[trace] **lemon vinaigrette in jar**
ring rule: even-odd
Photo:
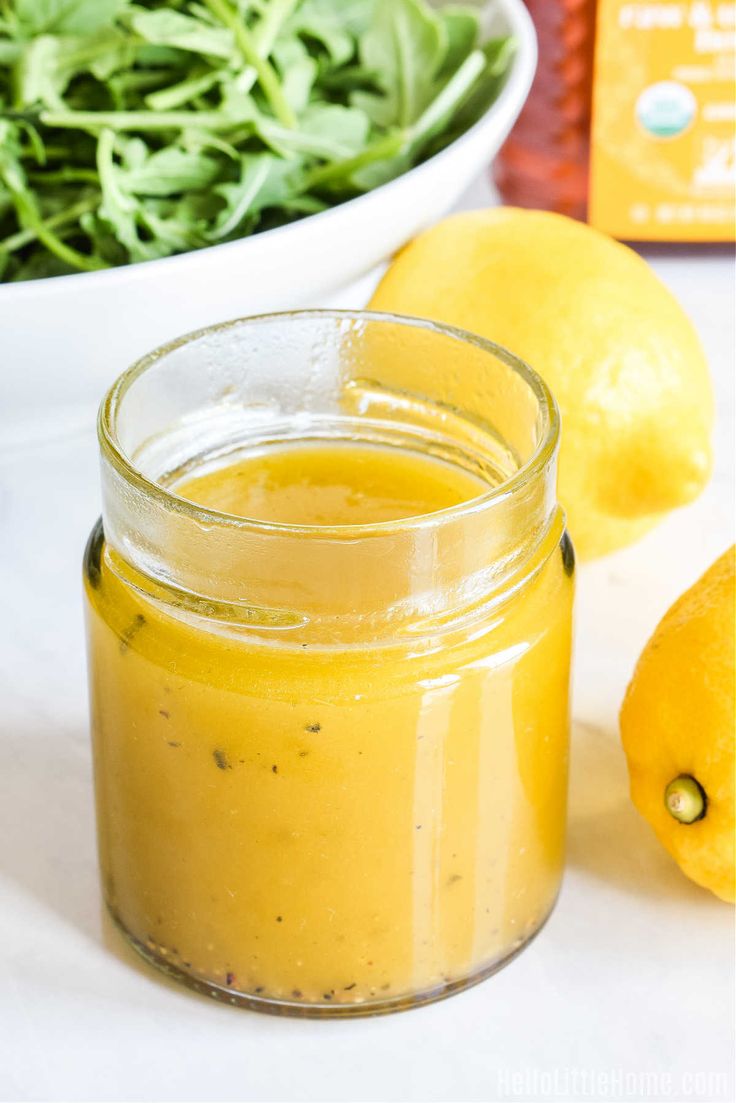
[[[573,555],[554,490],[559,418],[543,381],[508,352],[480,338],[432,323],[380,314],[307,312],[247,319],[191,335],[150,355],[117,380],[100,412],[104,515],[90,537],[85,559],[92,719],[101,872],[107,907],[124,935],[147,959],[195,988],[234,1004],[306,1015],[364,1014],[398,1009],[441,997],[484,978],[519,951],[545,922],[557,896],[564,854]]]

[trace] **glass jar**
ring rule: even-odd
[[[367,1014],[398,1009],[446,996],[495,972],[536,934],[553,908],[564,863],[573,554],[555,492],[558,413],[543,380],[509,352],[473,335],[425,321],[380,314],[319,311],[248,318],[189,335],[147,356],[115,382],[99,412],[103,509],[84,556],[100,865],[106,905],[125,937],[147,960],[198,990],[233,1004],[301,1015]],[[182,497],[182,481],[256,452],[306,443],[334,446],[358,441],[390,452],[396,464],[409,455],[452,466],[477,480],[478,495],[432,513],[381,522],[333,525],[271,523],[220,512]]]

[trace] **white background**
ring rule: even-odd
[[[85,539],[98,510],[96,445],[91,427],[34,440],[17,433],[0,450],[0,1098],[6,1100],[222,1100],[469,1101],[558,1099],[733,1100],[734,962],[732,909],[686,881],[629,802],[616,716],[633,664],[666,607],[733,541],[734,266],[727,252],[661,248],[645,253],[693,317],[708,352],[717,394],[716,470],[709,488],[693,506],[677,512],[639,544],[579,570],[568,874],[558,908],[540,938],[505,971],[473,990],[431,1007],[373,1020],[313,1022],[273,1018],[227,1008],[182,990],[138,962],[101,914],[97,882],[82,629],[80,563]],[[481,181],[466,198],[466,207],[488,202],[489,190]],[[58,361],[50,334],[48,372]],[[341,305],[362,305],[361,290]]]

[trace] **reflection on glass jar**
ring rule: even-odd
[[[194,987],[232,1003],[308,1015],[364,1014],[410,1006],[463,988],[499,968],[537,932],[553,906],[563,869],[573,557],[555,494],[558,412],[541,379],[506,351],[451,328],[384,315],[317,312],[247,319],[192,335],[150,355],[118,380],[100,410],[104,518],[93,530],[85,557],[92,717],[101,868],[106,902],[118,926],[143,956]]]

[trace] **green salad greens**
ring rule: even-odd
[[[0,0],[0,280],[17,281],[144,261],[239,238],[331,207],[394,178],[449,143],[478,119],[499,93],[514,47],[507,37],[480,43],[475,9],[453,4],[438,8],[417,0]]]

